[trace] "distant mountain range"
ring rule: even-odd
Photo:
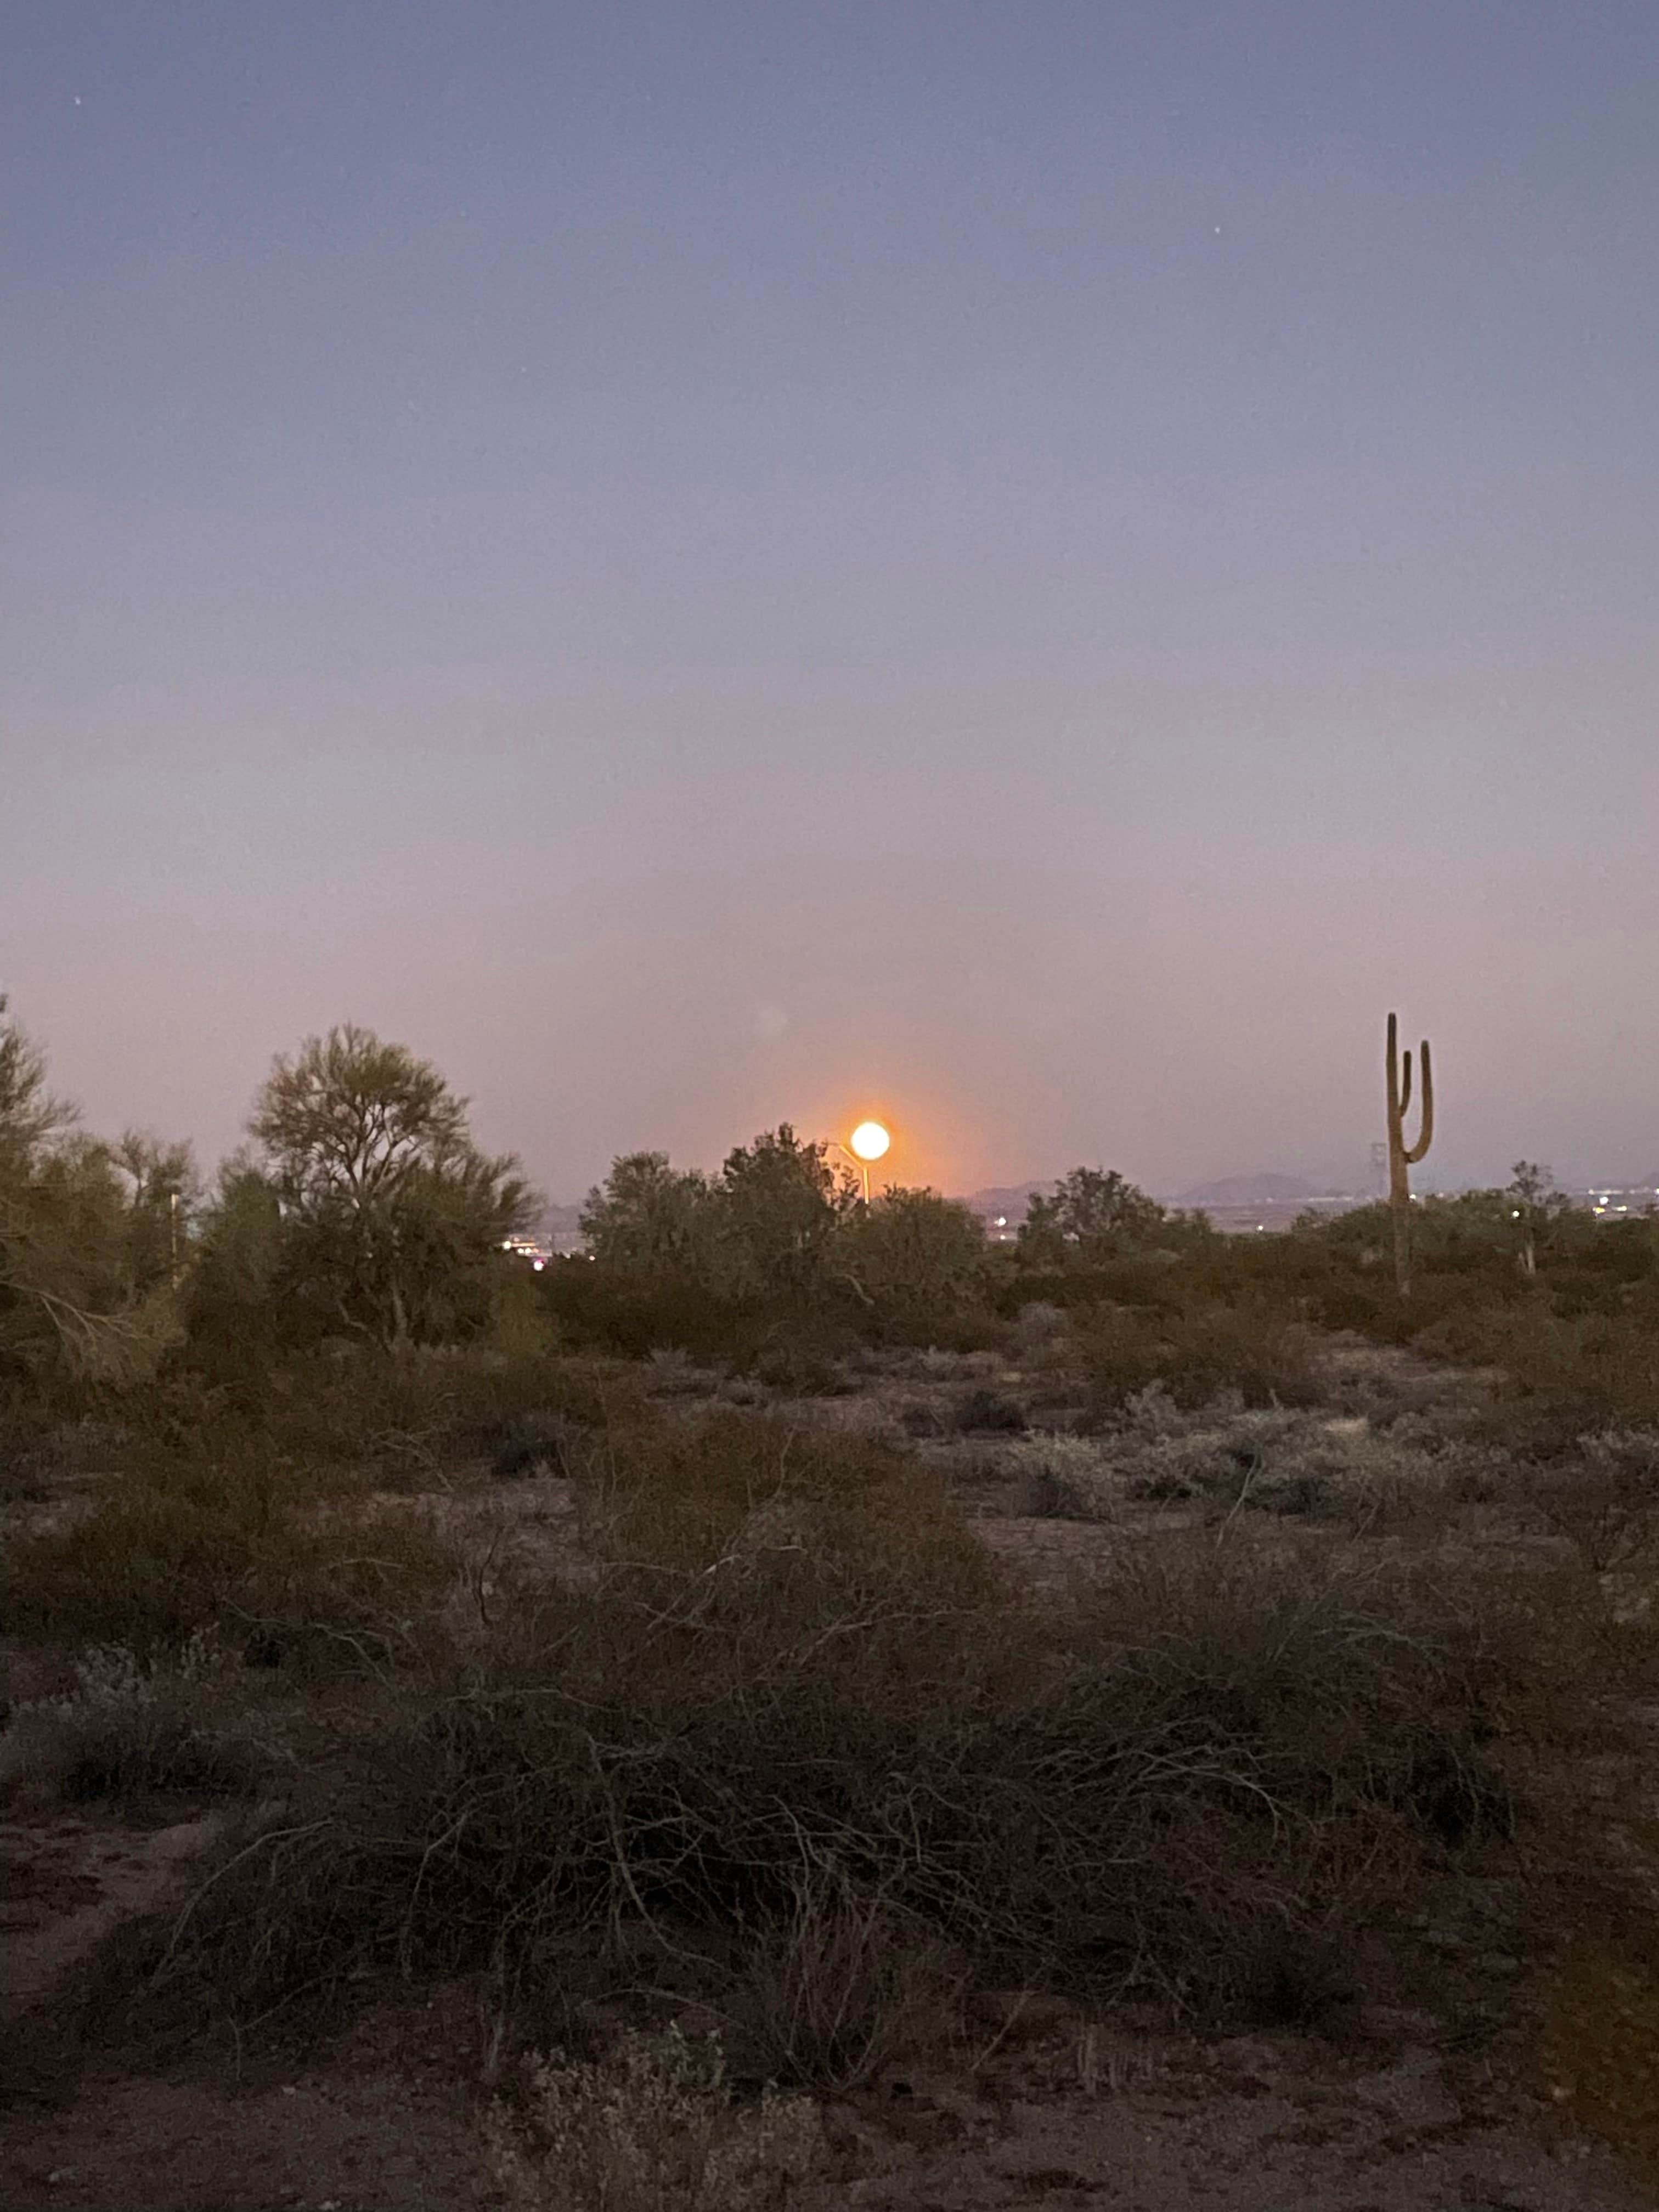
[[[1167,1201],[1178,1207],[1226,1212],[1264,1209],[1299,1208],[1318,1195],[1316,1187],[1301,1177],[1261,1172],[1219,1179],[1183,1191]],[[1031,1195],[1051,1189],[1053,1178],[981,1188],[961,1201],[988,1224],[1002,1221],[1012,1228],[1024,1219]],[[572,1249],[580,1243],[578,1204],[549,1206],[543,1220],[544,1232],[558,1249]]]
[[[1187,1209],[1228,1211],[1300,1206],[1316,1196],[1316,1187],[1300,1177],[1261,1172],[1218,1180],[1182,1192],[1168,1202]],[[963,1200],[973,1212],[989,1222],[1003,1217],[1011,1225],[1024,1220],[1031,1195],[1051,1188],[1050,1182],[1034,1181],[1013,1186],[991,1187],[974,1193]]]
[[[1224,1178],[1193,1188],[1181,1194],[1174,1201],[1178,1206],[1194,1209],[1299,1206],[1316,1195],[1315,1186],[1299,1177],[1261,1172]]]
[[[1031,1195],[1051,1188],[1048,1182],[1035,1181],[1012,1187],[991,1187],[974,1193],[962,1201],[972,1212],[988,1222],[1004,1219],[1012,1225],[1024,1221]]]

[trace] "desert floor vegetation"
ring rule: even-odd
[[[302,1064],[398,1089],[416,1165],[381,1186],[374,1219],[342,1212],[292,1116],[271,1125],[286,1200],[247,1163],[224,1180],[183,1279],[91,1153],[9,1168],[46,1265],[65,1176],[82,1176],[113,1242],[67,1336],[38,1300],[0,1298],[0,1860],[13,1885],[0,2045],[20,2187],[89,2209],[155,2115],[197,2097],[230,2148],[156,2204],[276,2203],[236,2160],[258,2112],[266,2163],[337,2159],[337,2203],[417,2203],[410,2142],[454,2203],[685,2212],[702,2204],[1028,2203],[1107,2188],[1129,2152],[1111,2112],[1233,2112],[1224,2069],[1267,2069],[1292,2106],[1386,2075],[1373,2160],[1450,2205],[1480,2166],[1513,2173],[1511,2202],[1620,2205],[1659,2154],[1653,1715],[1658,1703],[1659,1395],[1654,1378],[1655,1250],[1645,1223],[1509,1249],[1506,1209],[1425,1218],[1409,1312],[1364,1220],[1231,1243],[1091,1173],[1060,1185],[1023,1249],[982,1251],[942,1200],[866,1217],[787,1130],[697,1178],[642,1155],[592,1210],[605,1254],[532,1274],[492,1237],[524,1202],[510,1164],[467,1152],[459,1105],[418,1066],[348,1032]],[[1327,2202],[1318,2146],[1291,2123],[1250,2154],[1289,2202]],[[341,2114],[374,2083],[381,2117],[349,2152]],[[283,2088],[310,2114],[304,2144],[280,2123]],[[90,1357],[104,1310],[120,1357]]]
[[[52,2051],[58,2081],[328,2063],[382,2010],[452,1990],[471,1993],[450,2066],[471,2101],[478,2203],[575,2205],[836,2201],[864,2157],[836,2117],[923,2069],[977,2090],[1028,2043],[985,2026],[988,2006],[1195,2051],[1246,2032],[1311,2036],[1323,2051],[1388,2010],[1449,2007],[1448,2036],[1480,2034],[1517,2087],[1642,2156],[1653,2148],[1635,2082],[1656,1978],[1642,1776],[1656,1666],[1646,1568],[1659,1533],[1659,1436],[1630,1419],[1556,1436],[1509,1379],[1241,1308],[1223,1330],[1207,1297],[1191,1328],[1119,1324],[1100,1302],[1012,1319],[995,1348],[864,1348],[830,1379],[673,1353],[635,1362],[560,1352],[306,1355],[270,1377],[258,1404],[174,1376],[91,1418],[20,1428],[0,1581],[11,1697],[0,1769],[14,1820],[99,1820],[138,1829],[209,1816],[211,1841],[161,1904],[112,1928],[11,2031]],[[1613,2013],[1585,1997],[1602,1972]]]

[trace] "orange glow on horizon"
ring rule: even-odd
[[[956,1097],[941,1089],[937,1094],[921,1094],[912,1082],[889,1085],[878,1073],[855,1087],[825,1086],[818,1097],[795,1109],[797,1125],[818,1130],[833,1146],[841,1147],[884,1185],[936,1188],[948,1194],[965,1193],[992,1179],[979,1128]],[[855,1151],[852,1135],[868,1121],[886,1131],[890,1141],[885,1152],[866,1161]],[[761,1110],[760,1127],[769,1111],[777,1119],[777,1107],[769,1105]]]

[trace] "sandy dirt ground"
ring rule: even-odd
[[[1307,2051],[1264,2042],[1220,2046],[1159,2083],[983,2099],[908,2084],[883,2108],[874,2097],[828,2116],[835,2165],[860,2171],[813,2189],[811,2212],[1029,2212],[1063,2205],[1121,2212],[1633,2212],[1655,2202],[1598,2147],[1493,2111],[1452,2087],[1435,2054],[1419,2048],[1365,2070],[1310,2067]],[[467,2094],[433,2080],[427,2068],[386,2070],[343,2063],[240,2097],[191,2082],[88,2080],[64,2110],[9,2115],[0,2156],[0,2200],[17,2212],[50,2206],[91,2212],[428,2212],[499,2204],[482,2166]]]
[[[1047,2000],[1032,1999],[963,2087],[964,2069],[896,2075],[826,2111],[827,2177],[811,2192],[810,2212],[1033,2212],[1064,2205],[1122,2212],[1632,2212],[1659,2202],[1603,2148],[1563,2124],[1546,2097],[1517,2089],[1432,2014],[1370,2006],[1334,2041],[1288,2035],[1212,2042],[1086,2023]],[[0,1974],[10,2078],[0,2118],[0,2206],[24,2212],[489,2212],[501,2203],[479,2157],[477,2083],[485,2027],[474,1992],[461,1985],[374,2014],[327,2057],[295,2071],[244,2079],[76,2073],[55,2051],[42,2008],[55,1986],[115,1922],[180,1894],[211,1830],[201,1821],[137,1833],[108,1823],[56,1818],[0,1828]]]

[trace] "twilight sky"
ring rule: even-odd
[[[567,1199],[640,1145],[704,1164],[781,1118],[827,1136],[871,1109],[894,1117],[896,1176],[957,1189],[1102,1162],[1159,1188],[1263,1167],[1354,1181],[1381,1127],[1384,1012],[1435,1042],[1442,1118],[1425,1182],[1498,1179],[1520,1152],[1586,1176],[1659,1170],[1659,743],[1655,717],[1659,512],[1659,7],[1630,0],[0,0],[0,982],[96,1128],[141,1124],[227,1151],[274,1052],[345,1018],[410,1042],[474,1097],[477,1131]]]

